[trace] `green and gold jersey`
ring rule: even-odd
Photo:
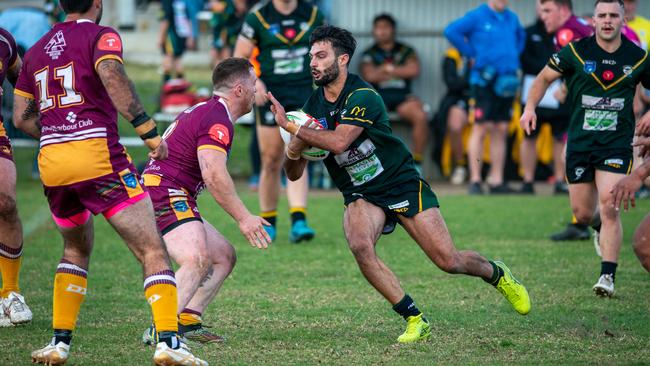
[[[383,66],[389,64],[395,66],[402,66],[411,58],[417,58],[415,51],[412,47],[395,41],[394,47],[390,50],[385,50],[381,48],[376,43],[364,51],[362,55],[362,63],[370,63],[376,66]],[[371,84],[383,97],[385,95],[405,97],[411,93],[411,80],[402,78],[395,78],[376,84]]]
[[[266,2],[251,10],[244,20],[240,35],[252,41],[259,49],[260,53],[257,58],[261,66],[261,72],[260,79],[271,88],[280,86],[295,85],[312,85],[312,79],[309,64],[309,38],[314,29],[323,24],[323,16],[317,7],[303,1],[299,0],[297,8],[289,15],[282,15],[276,10],[271,1]]]
[[[622,44],[614,53],[608,53],[598,45],[594,36],[572,42],[550,58],[548,66],[564,76],[568,89],[567,102],[571,109],[571,117],[568,132],[567,150],[582,152],[615,149],[630,149],[635,129],[635,122],[633,110],[633,100],[637,85],[640,81],[646,88],[650,86],[650,63],[647,52],[638,47],[626,38],[622,36]]]
[[[329,129],[333,130],[340,124],[351,124],[365,129],[345,151],[337,155],[331,154],[324,161],[329,173],[338,189],[346,196],[380,193],[413,179],[417,179],[419,175],[415,168],[412,156],[403,142],[393,135],[384,103],[378,93],[357,75],[348,74],[343,90],[335,102],[331,103],[325,100],[323,86],[316,89],[304,105],[303,111],[312,116]]]

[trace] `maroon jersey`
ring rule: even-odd
[[[2,94],[1,87],[6,77],[9,70],[14,67],[18,58],[16,42],[10,33],[4,29],[0,27],[0,110],[2,106],[2,100],[1,96]],[[0,116],[0,136],[5,136],[6,134],[2,124],[3,120],[1,113]]]
[[[576,41],[585,37],[591,36],[594,32],[593,28],[584,20],[573,15],[572,15],[556,33],[554,39],[556,51],[558,51],[573,41]]]
[[[111,28],[100,26],[86,19],[57,24],[35,44],[30,49],[25,55],[15,94],[34,99],[40,103],[41,130],[39,166],[44,186],[63,186],[93,179],[124,170],[129,167],[129,158],[119,141],[116,110],[96,71],[97,66],[104,60],[113,59],[122,62],[122,42],[117,32]]]
[[[215,96],[209,100],[198,104],[181,113],[163,135],[169,150],[169,157],[163,161],[151,160],[144,171],[144,181],[146,186],[158,186],[183,189],[191,196],[197,196],[204,187],[202,176],[198,160],[197,152],[204,149],[214,149],[229,155],[234,133],[234,127],[225,103],[220,97]]]

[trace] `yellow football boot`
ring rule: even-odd
[[[423,314],[421,313],[416,316],[411,316],[407,318],[407,326],[405,332],[401,335],[397,339],[399,343],[408,343],[415,342],[421,340],[428,339],[431,335],[431,330],[428,321],[423,318]]]
[[[512,274],[510,270],[503,262],[495,261],[494,264],[503,270],[503,275],[499,280],[495,287],[511,304],[516,311],[521,314],[524,315],[528,314],[531,308],[531,302],[527,291],[523,284],[520,283]]]

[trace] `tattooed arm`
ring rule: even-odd
[[[21,130],[27,134],[40,141],[41,132],[41,128],[39,107],[36,100],[15,94],[14,97],[14,112],[13,119],[15,127]]]
[[[140,114],[144,113],[144,109],[135,90],[134,84],[127,75],[123,65],[119,61],[112,59],[107,59],[100,62],[97,68],[97,72],[113,103],[118,111],[127,121],[131,121]]]

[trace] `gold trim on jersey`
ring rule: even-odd
[[[596,76],[595,72],[590,73],[590,74],[602,88],[606,91],[610,89],[618,84],[622,81],[629,76],[626,74],[622,75],[621,77],[608,86],[605,86],[601,80]],[[578,53],[576,49],[574,48],[573,43],[569,43],[570,48],[575,56],[581,63],[584,66],[585,63]],[[648,55],[648,51],[645,51],[643,58],[635,64],[632,68],[632,72],[638,68],[646,59]]]
[[[97,70],[97,68],[100,62],[101,62],[108,59],[112,59],[116,60],[122,64],[124,63],[122,58],[116,55],[112,54],[107,54],[98,58],[94,65],[95,70]]]
[[[346,98],[345,103],[346,104],[347,104],[349,99],[352,95],[353,94],[358,91],[367,90],[371,91],[377,95],[379,94],[373,89],[371,88],[358,88],[360,89],[356,89],[350,92]]]
[[[226,150],[218,146],[212,145],[202,145],[197,147],[197,151],[206,150],[215,150],[223,153],[227,155],[228,155]]]
[[[418,202],[418,213],[421,212],[422,212],[422,182],[420,179],[419,184]]]
[[[350,120],[357,121],[370,124],[373,124],[374,122],[370,120],[353,117],[341,117],[342,120]]]
[[[312,9],[312,13],[308,22],[308,26],[299,33],[293,40],[289,40],[280,33],[276,33],[275,35],[279,40],[288,45],[293,45],[297,43],[305,34],[312,26],[316,19],[318,11],[317,7],[313,5]],[[261,14],[259,10],[253,12],[264,28],[268,30],[271,27]]]
[[[15,88],[14,90],[14,94],[25,97],[25,98],[34,99],[35,99],[34,95],[30,93],[23,91],[19,89]]]
[[[162,178],[161,176],[153,174],[143,174],[142,176],[144,185],[148,187],[155,187],[160,186]]]

